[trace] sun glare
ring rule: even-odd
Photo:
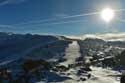
[[[107,9],[102,10],[101,15],[102,19],[107,22],[109,22],[114,18],[114,14],[115,15],[113,10],[109,8],[105,8]]]

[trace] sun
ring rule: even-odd
[[[109,8],[104,8],[106,9],[102,10],[101,14],[101,18],[106,22],[109,22],[114,18],[115,14],[113,10]]]

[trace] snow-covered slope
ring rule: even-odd
[[[93,71],[91,72],[92,76],[90,79],[83,83],[121,83],[119,81],[119,77],[117,77],[115,76],[121,74],[119,72],[108,69],[105,69],[96,67],[92,67]]]
[[[77,58],[81,56],[80,52],[80,48],[77,42],[78,41],[74,41],[70,44],[69,45],[66,49],[65,51],[65,55],[64,58],[68,60],[62,63],[60,63],[60,64],[68,66],[70,64],[74,64]]]
[[[119,72],[108,69],[104,69],[100,67],[91,67],[92,71],[88,73],[91,73],[91,75],[90,79],[85,80],[85,81],[80,80],[79,81],[80,77],[84,77],[82,78],[86,77],[84,75],[82,76],[77,76],[76,74],[72,74],[66,77],[70,77],[73,79],[65,79],[64,81],[56,82],[48,82],[51,83],[120,83],[119,79],[120,81],[119,77],[116,76],[121,74]],[[43,81],[39,82],[36,83],[47,83]],[[77,70],[74,70],[74,72],[77,72]],[[54,79],[59,80],[57,78]],[[49,78],[51,78],[50,76]]]
[[[46,79],[49,83],[115,83],[119,83],[119,80],[116,79],[116,75],[119,73],[110,69],[106,69],[107,66],[113,68],[115,64],[116,67],[117,59],[122,50],[123,51],[125,47],[125,41],[105,41],[104,39],[96,38],[87,38],[83,40],[77,39],[69,39],[62,36],[48,36],[34,35],[28,34],[24,35],[8,33],[0,33],[0,67],[1,65],[10,64],[14,64],[12,63],[19,65],[20,62],[24,62],[24,60],[31,59],[35,60],[42,59],[47,61],[50,63],[52,63],[52,67],[55,68],[57,67],[55,66],[61,66],[62,69],[63,67],[65,71],[58,71],[58,67],[57,70],[57,71],[52,70],[49,72],[47,72]],[[79,71],[84,70],[85,66],[86,67],[85,63],[88,57],[91,58],[91,62],[88,64],[91,65],[98,66],[97,62],[98,63],[102,65],[98,65],[102,67],[106,66],[105,69],[97,67],[91,67],[92,71],[83,73],[79,73],[84,75],[78,75]],[[88,73],[91,73],[91,77],[89,80],[87,77]],[[40,81],[40,83],[47,83],[44,81]],[[11,68],[11,65],[8,66],[10,66],[9,68],[13,70],[15,68]],[[110,63],[105,63],[107,61]],[[75,65],[77,64],[81,66],[79,66]],[[87,78],[87,79],[83,79],[83,78]],[[95,61],[96,63],[93,62]],[[113,65],[111,64],[114,63]],[[66,66],[66,71],[65,69]],[[116,60],[116,64],[115,62]]]
[[[35,49],[36,49],[43,46],[50,44],[51,44],[60,40],[64,40],[62,39],[64,38],[56,36],[44,35],[39,35],[23,34],[18,34],[8,33],[0,32],[0,62],[3,63],[18,59],[19,58],[25,57],[27,55]]]

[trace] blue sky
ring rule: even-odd
[[[99,14],[91,14],[102,10],[104,8],[109,7],[115,10],[124,9],[125,9],[125,0],[1,0],[0,3],[0,31],[8,32],[21,33],[31,33],[46,34],[73,35],[92,34],[99,33],[124,32],[125,22],[125,11],[120,11],[116,12],[115,18],[112,22],[108,24],[106,23],[101,19]],[[86,15],[86,14],[90,14],[91,15]]]

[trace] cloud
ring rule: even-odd
[[[64,24],[59,22],[57,21],[59,21],[63,20],[61,21],[68,19],[76,18],[77,17],[81,17],[95,15],[100,13],[98,12],[94,12],[92,13],[87,13],[83,14],[71,15],[71,16],[64,14],[56,14],[55,16],[56,18],[49,19],[37,20],[25,22],[20,23],[16,24],[14,24],[14,26],[17,25],[21,25],[19,26],[26,25],[30,25],[39,24],[39,23],[43,25],[45,24],[45,26],[48,22],[52,21],[50,22],[55,21],[56,21],[58,22],[50,23],[48,24]],[[63,22],[66,23],[72,23],[70,22]],[[83,20],[82,19],[82,21],[83,21]]]
[[[69,15],[63,13],[58,13],[53,15],[56,16],[54,17],[61,18],[69,16]]]
[[[28,0],[4,0],[0,2],[0,6],[2,6],[10,4],[18,4],[26,1]]]
[[[56,21],[58,22],[58,21],[66,19],[70,19],[80,17],[91,16],[100,14],[100,11],[95,12],[85,13],[82,14],[70,15],[62,13],[54,14],[55,17],[54,18],[46,19],[36,20],[25,22],[19,23],[14,25],[28,25],[40,23],[43,24],[45,23],[46,24],[45,22]],[[113,10],[116,12],[125,11],[125,9],[119,9],[117,10]],[[121,19],[117,19],[117,21],[125,22],[125,20]],[[19,1],[27,1],[25,0],[16,0]],[[7,0],[10,1],[17,1],[15,0]],[[118,30],[114,30],[115,32]],[[57,23],[56,22],[56,24],[57,24]],[[60,24],[61,23],[59,23],[59,24]]]
[[[98,34],[87,34],[80,36],[67,36],[68,38],[81,39],[83,40],[87,38],[95,38],[102,39],[108,41],[125,41],[125,32],[120,32],[118,33],[112,33]]]
[[[82,36],[82,38],[86,38],[89,37],[94,38],[98,38],[103,39],[109,41],[125,41],[125,33],[123,32],[124,33],[120,32],[122,33],[112,33],[100,34],[90,35],[86,35]]]

